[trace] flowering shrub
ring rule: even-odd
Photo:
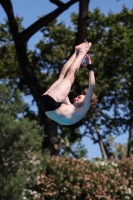
[[[91,162],[87,160],[66,158],[59,158],[57,159],[53,159],[49,160],[45,173],[42,174],[37,177],[37,187],[36,185],[37,191],[41,194],[35,199],[46,200],[99,200],[97,199],[106,200],[133,200],[133,159],[118,160],[114,162],[108,161],[98,160],[100,161]]]

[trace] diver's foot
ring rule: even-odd
[[[81,44],[77,46],[75,46],[75,51],[85,51],[87,53],[91,47],[92,45],[92,43],[90,42],[86,42],[88,41],[84,42]]]

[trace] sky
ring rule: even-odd
[[[21,0],[23,1],[16,0],[12,0],[13,8],[15,16],[18,15],[19,17],[23,17],[23,26],[26,28],[36,21],[37,20],[39,16],[45,15],[57,8],[54,4],[50,3],[49,0]],[[133,0],[90,0],[89,8],[88,9],[92,12],[95,8],[99,8],[103,13],[107,15],[110,11],[117,13],[121,11],[123,5],[127,5],[125,6],[130,9],[133,8]],[[101,157],[101,154],[98,143],[94,145],[90,139],[88,138],[84,138],[83,140],[83,144],[84,144],[88,151],[88,158],[91,159],[94,157]],[[76,3],[67,10],[57,18],[59,22],[60,21],[64,21],[67,25],[71,25],[70,20],[70,15],[73,11],[74,12],[78,13],[78,3]],[[28,46],[30,49],[34,49],[35,44],[41,39],[41,33],[37,32],[28,42]],[[119,137],[114,140],[119,143],[126,143],[128,135],[124,135]],[[0,23],[2,23],[4,18],[8,18],[7,17],[3,9],[0,4]],[[32,98],[30,97],[27,99],[28,103],[31,102]],[[70,1],[64,0],[62,0],[64,3]],[[36,110],[36,106],[33,106],[33,109]]]

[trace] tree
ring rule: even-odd
[[[132,11],[128,11],[124,6],[122,12],[118,14],[110,13],[107,17],[97,9],[93,13],[89,13],[90,25],[86,36],[95,44],[90,51],[93,55],[93,61],[96,67],[95,73],[96,75],[96,93],[99,97],[99,101],[96,112],[91,117],[87,116],[81,121],[75,125],[71,126],[72,130],[67,127],[64,132],[64,127],[60,126],[62,137],[65,132],[68,137],[72,142],[78,137],[89,136],[95,143],[99,143],[103,158],[110,157],[111,153],[108,148],[107,141],[108,135],[120,135],[124,133],[126,129],[129,130],[133,127],[128,125],[132,123],[132,117],[126,120],[129,110],[125,106],[128,102],[132,101],[132,98],[128,98],[128,96],[124,96],[122,88],[126,80],[129,91],[124,91],[128,94],[132,94],[128,85],[131,81],[131,73],[128,72],[132,70],[131,65],[131,61],[132,47],[129,43],[129,37],[132,41]],[[36,66],[40,66],[42,70],[46,71],[43,73],[42,84],[50,86],[53,80],[57,79],[59,72],[64,61],[70,50],[70,44],[73,43],[74,37],[74,33],[70,27],[65,27],[64,24],[54,22],[42,29],[43,38],[37,45],[37,49],[34,54],[34,58],[37,62]],[[70,93],[71,98],[80,93],[87,83],[88,79],[88,75],[84,69],[81,69],[77,75],[74,86],[72,89],[73,95]],[[78,17],[75,13],[72,16],[72,21],[75,27],[77,25]],[[78,128],[83,125],[85,129],[83,133],[76,134],[76,128]],[[127,28],[125,28],[126,21],[124,23],[125,15],[128,20]],[[128,76],[125,77],[125,71],[121,70],[127,68],[127,70]],[[119,51],[123,45],[124,52]],[[68,45],[66,49],[66,40]],[[117,21],[116,25],[113,21]],[[124,58],[125,62],[120,58]],[[39,64],[38,60],[42,60]],[[128,146],[132,142],[128,142]],[[112,115],[110,117],[110,110]],[[128,27],[128,33],[126,32]],[[124,66],[127,61],[128,63]],[[118,34],[116,35],[116,30]],[[127,41],[126,43],[122,41]],[[132,110],[130,110],[131,114]]]
[[[127,155],[130,156],[132,152],[132,87],[132,63],[131,59],[132,51],[132,47],[130,41],[132,41],[132,9],[130,12],[124,7],[120,13],[116,14],[110,13],[107,17],[97,9],[92,13],[88,13],[90,23],[87,32],[87,37],[95,44],[91,50],[93,57],[93,61],[96,67],[95,73],[96,77],[96,94],[98,94],[99,102],[97,108],[96,113],[91,116],[87,116],[78,123],[70,127],[66,127],[55,124],[57,129],[56,134],[58,133],[58,138],[55,137],[55,130],[53,126],[50,126],[51,132],[49,131],[48,126],[51,121],[52,120],[46,119],[45,133],[49,132],[52,136],[45,138],[44,147],[50,147],[52,155],[58,155],[61,147],[59,145],[59,140],[66,142],[66,134],[70,145],[85,136],[88,136],[95,143],[99,143],[103,157],[110,157],[111,153],[107,143],[108,141],[108,135],[118,135],[122,134],[127,130],[129,130],[129,139],[128,146],[129,146]],[[71,50],[71,44],[74,44],[78,21],[78,17],[76,14],[72,14],[73,28],[67,27],[62,23],[59,23],[55,20],[42,28],[41,31],[43,34],[43,39],[39,41],[34,52],[27,51],[27,55],[33,70],[35,73],[37,78],[41,84],[42,89],[50,86],[53,81],[58,78],[59,71],[65,61],[66,57],[69,57]],[[72,89],[73,94],[69,93],[71,98],[80,93],[87,84],[88,75],[85,68],[79,71],[79,72],[76,78],[74,87]],[[69,147],[69,151],[76,157],[78,156]],[[81,134],[79,128],[83,127],[85,131]],[[44,119],[44,115],[40,112],[42,116],[42,120]],[[44,124],[43,120],[40,124]],[[122,46],[124,50],[121,51]],[[125,68],[126,70],[126,77],[125,74]],[[68,45],[66,46],[66,41]]]
[[[27,43],[31,36],[33,35],[39,30],[53,20],[72,5],[77,2],[79,2],[79,20],[77,38],[76,40],[77,44],[84,40],[82,39],[87,37],[85,36],[86,32],[83,30],[87,28],[86,27],[88,23],[88,19],[87,17],[89,0],[71,0],[66,3],[56,0],[51,0],[50,2],[55,4],[59,7],[52,12],[39,19],[29,27],[24,30],[20,32],[16,19],[15,20],[12,4],[10,0],[0,0],[0,2],[3,8],[7,15],[11,34],[14,42],[18,60],[24,79],[25,83],[29,89],[38,107],[39,108],[39,99],[42,94],[45,90],[46,88],[41,86],[41,84],[36,75],[29,61],[27,54]],[[50,149],[51,155],[57,155],[59,154],[59,141],[57,137],[57,123],[48,119],[45,115],[45,119],[44,116],[39,109],[39,114],[41,121],[42,124],[45,125],[45,132],[47,136],[44,141],[44,147]],[[55,144],[58,148],[54,148]]]
[[[38,78],[42,84],[42,87],[46,87],[48,88],[51,83],[58,77],[59,73],[64,61],[71,51],[71,44],[74,39],[74,33],[69,27],[65,27],[63,23],[58,24],[56,20],[55,20],[42,30],[44,40],[46,40],[45,46],[42,39],[37,45],[37,47],[34,52],[30,50],[27,54],[29,59]],[[12,44],[12,39],[8,27],[7,21],[5,19],[5,24],[2,24],[3,29],[3,33],[0,39],[2,41],[7,41],[2,43],[1,44],[0,52],[0,57],[1,81],[8,80],[8,84],[13,88],[19,88],[25,95],[29,95],[30,91],[24,83],[24,80],[21,71],[17,70],[18,64],[16,56],[14,47]],[[80,131],[76,128],[80,125],[70,128],[72,127],[58,127],[58,137],[61,142],[62,154],[71,153],[75,157],[85,156],[86,152],[83,145],[80,145],[79,138],[81,141],[81,136]],[[31,120],[35,120],[34,119],[38,121],[38,115],[31,110],[29,105],[25,111],[25,116]],[[66,146],[66,137],[67,137],[71,146]],[[77,145],[79,147],[74,150],[70,147]],[[18,23],[21,28],[21,19],[18,18]],[[50,34],[49,37],[45,37],[45,32],[47,36],[48,30]],[[68,46],[64,45],[67,41]],[[51,38],[53,42],[48,39]],[[54,49],[56,46],[56,52]],[[80,88],[78,92],[81,92]],[[6,58],[8,54],[8,59]],[[47,43],[48,40],[50,43]]]
[[[99,128],[99,132],[104,143],[106,146],[106,142],[105,140],[107,135],[114,135],[118,136],[122,134],[127,133],[129,137],[127,145],[127,155],[129,158],[132,154],[133,127],[133,78],[132,80],[133,73],[132,56],[133,50],[132,46],[133,36],[133,21],[132,23],[133,9],[129,10],[124,6],[121,12],[117,14],[111,12],[107,17],[98,10],[96,10],[89,15],[92,20],[89,27],[89,34],[91,41],[95,43],[93,50],[94,58],[94,62],[98,69],[98,73],[96,70],[97,83],[99,87],[96,94],[99,94],[99,107],[97,111],[96,118],[97,124]],[[109,156],[109,152],[106,149],[107,156]]]
[[[126,158],[127,150],[128,145],[125,143],[126,144],[117,143],[115,142],[115,138],[110,135],[107,140],[106,143],[107,147],[108,145],[108,149],[110,153],[110,156],[111,154],[112,158],[117,159],[124,159]]]
[[[26,118],[24,118],[25,110],[27,106],[23,101],[19,91],[13,89],[9,86],[4,85],[0,83],[0,199],[4,200],[8,199],[12,200],[17,198],[18,200],[22,199],[22,194],[25,188],[30,188],[35,184],[37,175],[43,168],[43,164],[45,167],[43,160],[41,156],[41,143],[40,143],[43,133],[42,129],[37,125],[36,121],[30,121]]]

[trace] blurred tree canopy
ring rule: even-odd
[[[57,6],[55,10],[48,14],[41,17],[27,28],[22,30],[20,28],[17,20],[14,15],[14,12],[11,0],[0,0],[1,5],[4,10],[6,14],[8,19],[8,23],[11,35],[12,35],[12,39],[14,42],[16,53],[20,69],[21,69],[23,80],[24,89],[26,89],[33,97],[38,107],[39,108],[39,101],[40,97],[45,90],[46,90],[46,86],[42,87],[40,80],[38,78],[33,66],[30,64],[32,64],[29,59],[27,51],[27,43],[30,38],[38,31],[42,28],[46,26],[59,16],[60,14],[66,10],[72,5],[77,2],[79,2],[79,8],[78,27],[78,31],[75,40],[75,44],[81,43],[85,37],[86,35],[86,28],[88,24],[88,10],[89,0],[71,0],[65,3],[62,2],[57,0],[51,0],[49,1]],[[43,145],[43,149],[45,148],[50,150],[51,154],[51,156],[53,155],[54,156],[59,155],[60,150],[60,146],[58,136],[57,138],[58,124],[53,121],[47,118],[39,109],[39,117],[40,119],[40,123],[44,125],[44,131],[46,136]],[[74,42],[72,48],[71,46],[71,52],[74,47]]]
[[[24,192],[24,188],[31,188],[36,182],[36,178],[39,173],[44,169],[45,165],[43,161],[44,160],[41,155],[41,142],[43,134],[43,129],[39,126],[35,120],[30,121],[28,118],[24,117],[25,113],[25,110],[27,106],[23,101],[22,97],[18,89],[14,89],[8,85],[4,84],[0,84],[0,200],[11,199],[18,199],[18,200],[22,199],[22,193]]]
[[[126,133],[129,137],[127,144],[127,156],[131,156],[132,152],[133,136],[133,77],[133,60],[131,56],[133,52],[132,42],[133,40],[133,23],[132,19],[133,15],[133,10],[128,10],[125,6],[119,14],[110,13],[106,17],[100,10],[96,9],[92,13],[87,10],[87,14],[84,22],[86,31],[84,34],[84,38],[80,37],[80,31],[82,28],[78,25],[82,22],[78,18],[82,17],[83,11],[81,8],[79,16],[73,12],[71,19],[73,26],[68,28],[62,21],[61,23],[56,20],[57,15],[49,15],[54,17],[52,17],[47,21],[48,16],[40,18],[37,22],[40,28],[36,28],[36,23],[25,29],[22,27],[20,18],[14,18],[14,15],[9,12],[12,9],[10,0],[6,1],[0,0],[1,4],[6,12],[8,17],[8,21],[1,25],[0,38],[0,67],[2,74],[1,79],[8,80],[8,82],[13,88],[17,86],[26,95],[31,94],[33,97],[37,105],[39,115],[32,112],[27,107],[26,114],[30,120],[34,119],[39,120],[41,125],[44,125],[44,129],[45,135],[43,143],[43,148],[49,148],[52,155],[59,155],[61,149],[63,149],[63,154],[69,152],[75,157],[86,154],[86,150],[83,150],[83,154],[79,152],[85,148],[80,144],[81,149],[79,150],[73,151],[72,145],[81,140],[85,136],[89,137],[94,143],[99,143],[103,157],[109,158],[114,153],[109,149],[108,138],[109,135],[116,136]],[[95,92],[98,96],[99,102],[95,113],[91,116],[87,116],[82,120],[76,124],[71,126],[62,126],[48,119],[39,109],[39,98],[41,95],[58,77],[61,67],[71,54],[74,45],[82,42],[85,38],[92,42],[93,46],[90,52],[95,66],[96,86]],[[71,100],[87,86],[88,82],[88,75],[86,69],[82,68],[78,73],[73,87],[70,93],[70,98]],[[41,29],[43,36],[36,46],[35,50],[32,51],[27,49],[27,41],[37,30]],[[60,4],[58,9],[60,10],[59,15],[62,11],[60,9],[66,6]],[[80,1],[80,7],[84,8],[83,2]],[[83,1],[87,4],[90,1]],[[44,19],[45,23],[40,20]],[[74,3],[75,1],[70,1]]]

